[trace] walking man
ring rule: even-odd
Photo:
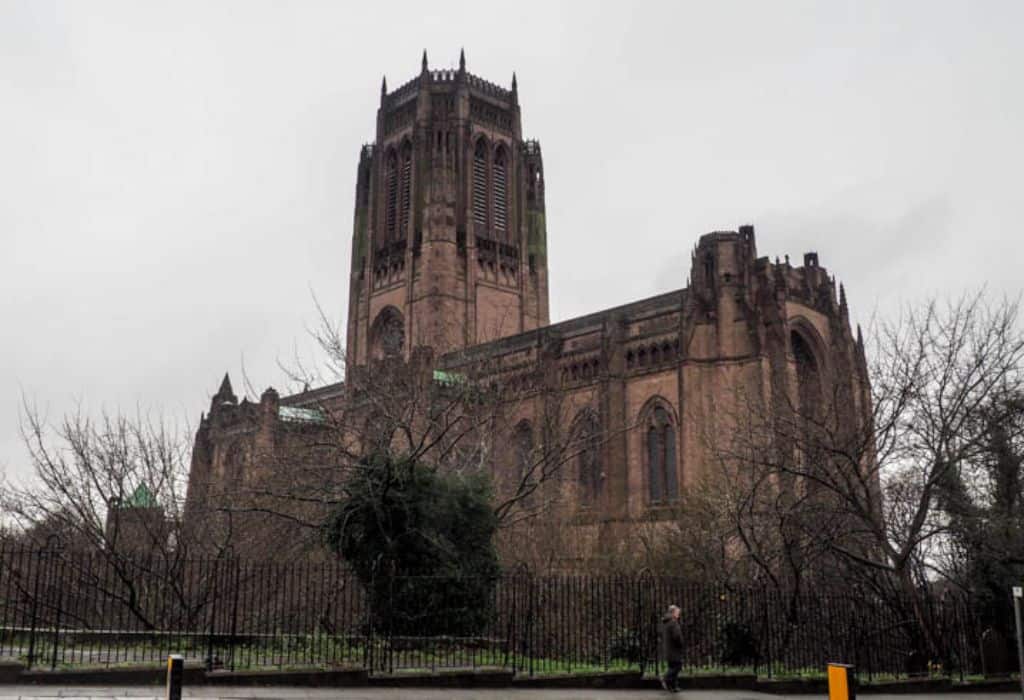
[[[680,607],[671,604],[662,620],[661,637],[663,654],[668,666],[667,670],[661,681],[662,687],[671,692],[678,692],[678,676],[682,667],[683,643],[679,620],[681,612]]]

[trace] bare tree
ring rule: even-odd
[[[935,548],[947,531],[948,519],[939,507],[939,493],[953,471],[974,463],[985,446],[992,407],[1005,404],[997,399],[1018,393],[1024,383],[1024,339],[1019,326],[1019,304],[1015,301],[992,302],[981,292],[943,304],[935,301],[908,307],[894,321],[877,323],[869,357],[870,402],[848,394],[840,385],[822,387],[821,400],[810,406],[794,399],[792,387],[778,387],[771,397],[745,396],[733,418],[735,439],[708,443],[721,464],[731,472],[744,477],[751,488],[738,488],[739,502],[784,504],[778,514],[795,525],[792,542],[802,554],[800,558],[783,557],[795,564],[809,554],[828,553],[848,573],[891,602],[908,605],[924,636],[922,644],[934,658],[940,645],[924,602],[933,565]],[[760,541],[743,533],[758,532],[758,527],[744,528],[737,518],[737,533],[754,560],[763,559]],[[785,570],[768,559],[759,562],[766,573]],[[779,545],[788,542],[783,528],[775,528]]]
[[[204,589],[186,575],[187,561],[198,553],[197,529],[185,530],[182,519],[188,470],[189,444],[180,433],[161,422],[139,415],[134,417],[105,413],[95,420],[80,410],[64,417],[58,425],[50,425],[35,407],[25,402],[22,417],[22,434],[35,474],[26,485],[5,484],[0,493],[4,510],[19,532],[8,539],[10,545],[46,551],[49,559],[59,561],[61,580],[53,585],[93,591],[123,607],[145,629],[156,627],[168,611],[150,605],[156,600],[175,607],[181,615],[198,615],[205,602],[193,592]],[[203,541],[203,551],[224,555],[229,541]],[[14,566],[25,558],[9,557],[2,558],[1,566]]]

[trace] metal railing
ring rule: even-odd
[[[726,588],[649,575],[534,575],[522,568],[491,579],[381,576],[364,586],[341,562],[259,562],[234,559],[180,560],[78,553],[54,549],[0,549],[0,657],[17,657],[33,668],[162,663],[172,652],[215,669],[352,667],[383,674],[405,669],[423,670],[493,668],[529,675],[606,671],[656,671],[661,612],[671,603],[681,607],[686,673],[750,673],[768,677],[820,672],[830,660],[855,664],[862,678],[900,677],[914,671],[963,676],[980,672],[980,630],[974,628],[968,599],[958,596],[928,599],[924,612],[942,647],[926,654],[923,631],[909,605],[860,595],[818,592],[794,597],[759,587]]]

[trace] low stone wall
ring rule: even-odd
[[[343,669],[324,671],[206,671],[200,666],[185,666],[183,681],[186,687],[207,685],[265,687],[376,687],[525,688],[565,688],[654,689],[658,687],[657,679],[642,676],[639,671],[547,676],[515,676],[509,671],[492,670],[416,673],[370,676],[365,669]],[[166,669],[154,666],[80,670],[30,671],[18,662],[0,661],[0,684],[27,684],[81,686],[98,685],[102,686],[163,685],[166,681]],[[742,689],[780,695],[827,695],[827,681],[823,679],[799,680],[760,680],[752,674],[683,676],[678,679],[682,690]],[[1015,679],[993,680],[960,684],[947,679],[911,679],[858,685],[858,694],[932,694],[950,692],[1014,692],[1020,687]]]

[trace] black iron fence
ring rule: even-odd
[[[32,667],[101,666],[161,662],[172,652],[214,668],[238,670],[256,668],[357,667],[381,674],[406,669],[498,668],[529,675],[614,670],[655,671],[658,666],[658,632],[661,615],[669,603],[681,606],[687,672],[746,672],[768,677],[820,672],[829,661],[852,662],[864,677],[899,677],[913,672],[963,676],[981,672],[980,632],[971,620],[969,600],[956,595],[927,599],[923,608],[864,596],[812,593],[794,597],[763,588],[721,588],[646,574],[634,576],[540,576],[522,569],[491,579],[385,576],[364,586],[340,563],[167,560],[141,556],[128,558],[50,550],[0,549],[0,657],[17,657]]]

